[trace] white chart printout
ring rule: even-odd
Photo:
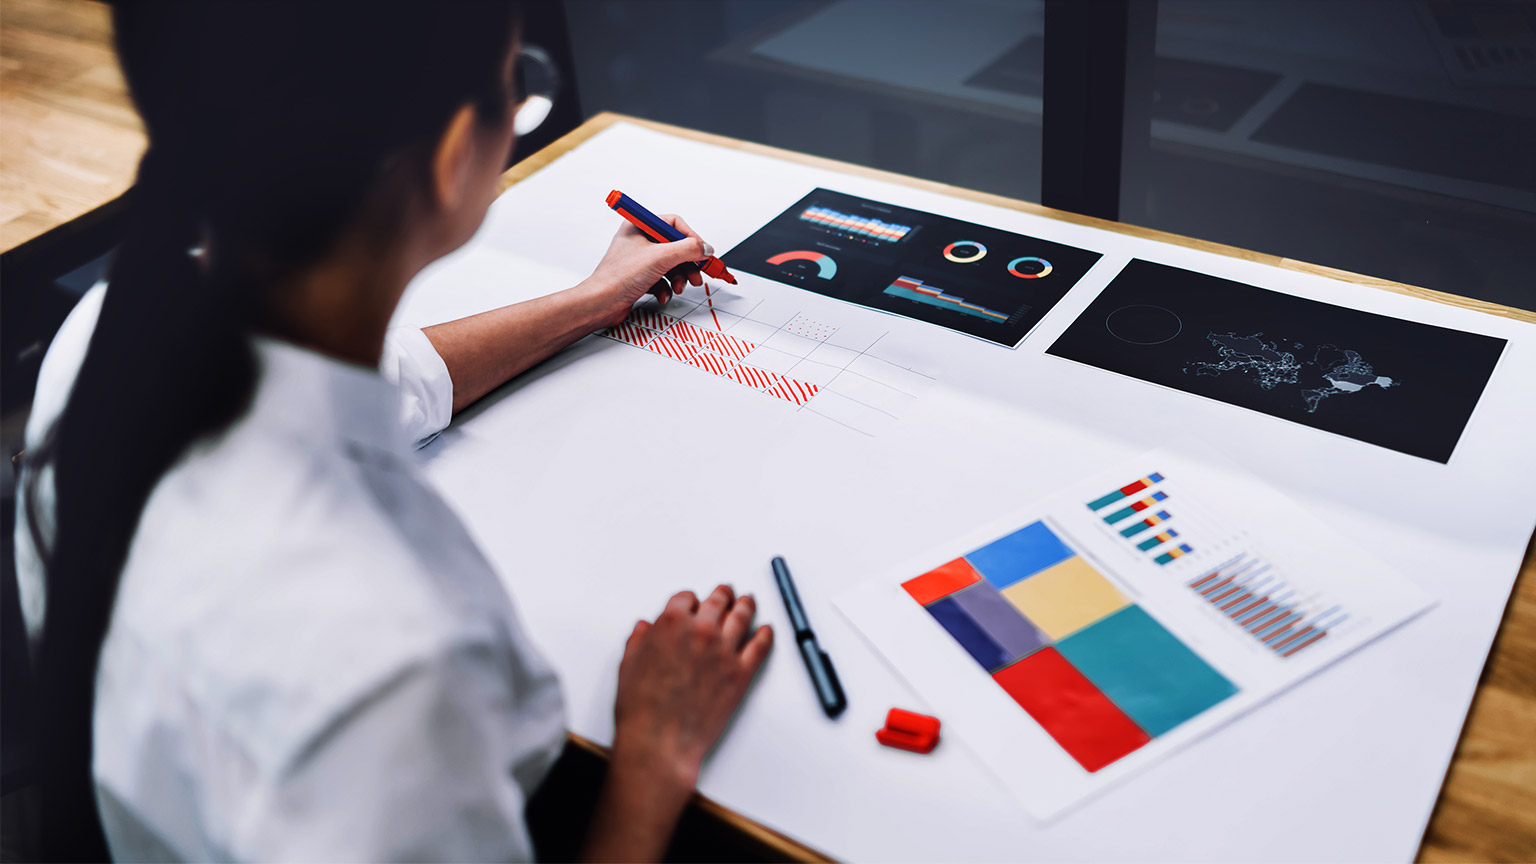
[[[1051,499],[979,529],[898,572],[868,581],[837,599],[839,607],[930,705],[950,731],[977,755],[1037,818],[1047,819],[1240,715],[1432,605],[1428,595],[1331,528],[1237,467],[1161,450],[1068,488]]]
[[[600,743],[612,742],[614,683],[625,632],[674,591],[726,582],[759,598],[762,623],[786,626],[767,560],[786,555],[851,700],[836,723],[821,715],[798,655],[775,651],[699,781],[703,795],[844,860],[1015,860],[1023,850],[1042,860],[1408,860],[1417,848],[1536,517],[1527,486],[1536,458],[1525,440],[1536,417],[1536,327],[1301,271],[1135,237],[617,122],[516,185],[496,202],[475,240],[414,280],[395,322],[421,327],[578,285],[602,257],[620,220],[602,201],[615,186],[658,210],[682,213],[715,247],[729,251],[816,189],[827,189],[1104,254],[1016,349],[900,315],[874,311],[733,267],[741,282],[713,300],[768,326],[788,325],[797,315],[839,329],[822,344],[869,337],[879,357],[938,380],[868,436],[813,413],[823,394],[800,406],[655,352],[599,336],[580,341],[462,413],[422,454],[430,475],[504,577],[533,636],[561,675],[571,730]],[[909,580],[937,562],[908,561],[937,546],[944,562],[1041,517],[1026,512],[975,538],[971,529],[1151,448],[1192,435],[1217,439],[1224,453],[1438,598],[1436,609],[1183,751],[1045,824],[1028,817],[972,751],[961,715],[910,689],[914,673],[886,661],[833,607],[833,600],[879,572]],[[1052,350],[1135,259],[1381,315],[1509,340],[1447,462],[1304,422],[1383,401],[1408,401],[1429,378],[1355,338],[1236,321],[1200,328],[1175,304],[1195,342],[1174,380],[1298,398],[1294,416],[1156,381],[1079,351]],[[1324,341],[1358,353],[1384,381],[1328,396],[1313,413],[1297,389],[1320,389],[1312,379],[1266,391],[1242,368],[1204,376],[1198,363],[1223,361],[1209,334],[1305,342],[1309,362]],[[945,743],[926,757],[882,748],[872,737],[892,705],[922,710],[925,702],[945,720]],[[1264,542],[1263,555],[1296,581],[1290,538],[1219,497],[1214,510]],[[1340,644],[1363,605],[1351,605],[1351,619],[1285,661],[1292,665]],[[1185,643],[1244,692],[1257,690],[1204,642]],[[1089,778],[1110,777],[1180,736],[1183,725]],[[1010,265],[1018,256],[976,235],[952,236],[990,247],[970,269]],[[1163,464],[1090,484],[1103,490],[1163,469],[1172,490],[1191,479]],[[699,290],[691,287],[661,311],[696,325]],[[1007,313],[965,286],[902,271],[968,301]],[[1186,641],[1193,633],[1149,603],[1149,615]],[[1065,268],[1045,278],[1008,277],[1023,290],[1054,284]],[[730,178],[730,199],[699,177]],[[1189,534],[1192,557],[1210,544]]]

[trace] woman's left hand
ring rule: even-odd
[[[592,274],[578,289],[588,291],[597,305],[600,326],[609,327],[622,323],[636,301],[648,293],[655,295],[660,303],[666,304],[674,293],[681,293],[686,285],[702,286],[704,277],[695,269],[683,269],[685,265],[708,257],[714,252],[681,217],[665,213],[660,217],[686,235],[687,239],[666,243],[654,243],[635,226],[626,222],[619,228],[607,251]]]

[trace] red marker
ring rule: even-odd
[[[607,205],[637,227],[654,242],[663,243],[684,240],[687,236],[618,190],[612,190],[606,199]],[[715,256],[711,256],[696,263],[697,268],[707,275],[735,285],[738,281],[726,268],[723,262]]]

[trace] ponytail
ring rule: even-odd
[[[47,546],[48,589],[38,667],[44,723],[36,732],[44,757],[43,852],[52,860],[103,860],[106,851],[94,812],[91,781],[92,717],[97,661],[108,626],[122,567],[151,489],[193,440],[224,428],[242,413],[253,391],[257,373],[246,335],[249,323],[241,302],[210,279],[189,252],[198,232],[193,198],[176,187],[175,174],[153,148],[143,158],[131,201],[133,229],[118,250],[97,324],[68,403],[39,455],[52,466],[57,530]],[[33,525],[37,525],[37,472],[26,490]]]

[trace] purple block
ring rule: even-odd
[[[1028,655],[1040,648],[1051,644],[1051,639],[1039,630],[990,583],[982,581],[951,595],[957,605],[967,613],[977,625],[1015,660]]]

